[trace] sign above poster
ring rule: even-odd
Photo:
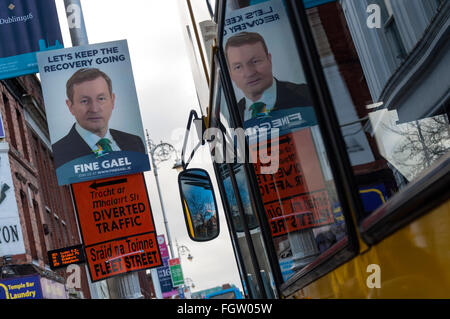
[[[38,67],[36,59],[36,52],[63,48],[63,43],[55,4],[55,0],[42,0],[38,1],[20,0],[12,1],[1,1],[0,6],[0,79],[10,78],[38,72]]]

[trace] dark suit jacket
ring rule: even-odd
[[[75,128],[75,124],[74,124],[68,134],[54,144],[52,146],[56,168],[79,157],[91,154],[93,154],[91,149],[78,133]],[[140,137],[135,135],[129,134],[118,130],[110,129],[110,132],[114,140],[121,150],[128,151],[133,151],[143,153],[145,154],[145,147]]]
[[[289,82],[275,80],[277,85],[276,100],[273,110],[277,110],[289,108],[293,107],[312,106],[313,104],[310,96],[309,87],[305,84],[297,84]],[[244,121],[245,102],[245,98],[242,98],[238,103],[238,107],[239,111],[242,121]]]

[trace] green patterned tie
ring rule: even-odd
[[[112,151],[111,142],[110,140],[106,138],[103,138],[99,140],[96,145],[99,147],[99,152],[104,153],[106,153]]]
[[[266,104],[261,102],[256,102],[250,106],[250,110],[252,111],[252,119],[255,118],[262,116],[264,116],[266,111],[266,107],[265,109]]]

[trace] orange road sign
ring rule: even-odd
[[[72,184],[72,190],[78,218],[92,281],[97,281],[128,272],[156,267],[162,265],[150,203],[148,197],[145,181],[143,174],[127,175],[80,183]]]
[[[279,151],[279,168],[275,174],[260,174],[262,165],[259,159],[257,145],[252,145],[251,156],[255,157],[258,161],[254,164],[259,187],[273,237],[284,235],[289,232],[322,226],[333,223],[333,216],[328,193],[310,128],[306,128],[280,136],[278,143]]]

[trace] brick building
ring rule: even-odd
[[[0,110],[5,134],[5,138],[0,139],[0,152],[9,159],[14,192],[16,200],[25,250],[25,254],[21,254],[0,258],[0,266],[2,270],[0,278],[18,277],[33,274],[39,274],[52,284],[63,288],[68,276],[65,267],[57,271],[50,271],[47,251],[79,244],[80,239],[69,186],[58,186],[53,160],[40,82],[34,74],[0,81]],[[81,289],[71,289],[65,297],[90,298],[89,287],[85,267],[81,266]]]

